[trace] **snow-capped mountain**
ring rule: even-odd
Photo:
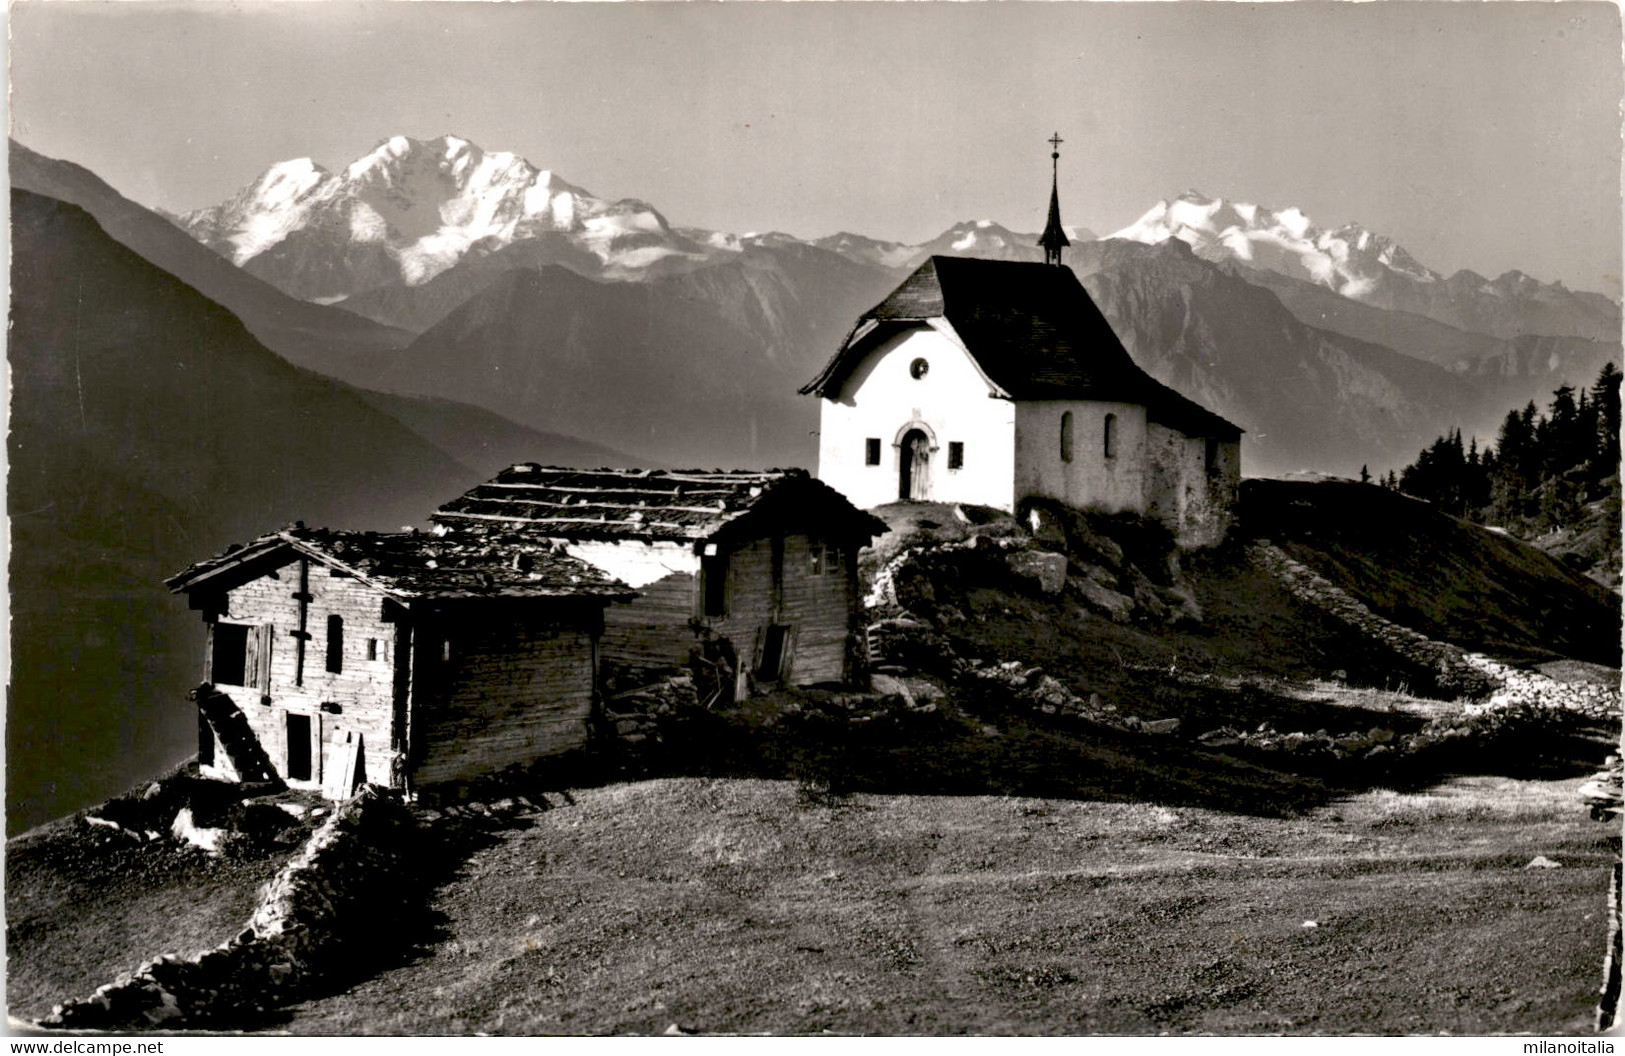
[[[493,251],[529,237],[560,236],[595,259],[606,272],[645,270],[670,257],[704,260],[712,251],[677,234],[654,207],[634,199],[605,201],[510,152],[487,152],[467,140],[449,135],[426,141],[395,135],[336,174],[306,158],[280,162],[224,204],[186,214],[180,223],[200,241],[290,293],[313,300],[336,300],[368,288],[399,283],[419,286],[455,265],[471,250]]]
[[[1511,339],[1526,334],[1559,334],[1609,341],[1619,338],[1619,307],[1602,295],[1571,292],[1560,283],[1544,284],[1519,272],[1509,272],[1492,281],[1465,270],[1447,278],[1422,264],[1391,239],[1352,223],[1333,229],[1319,228],[1298,208],[1276,210],[1249,203],[1209,197],[1194,191],[1158,203],[1135,222],[1106,237],[1155,244],[1177,239],[1188,244],[1199,257],[1214,261],[1230,261],[1316,283],[1351,299],[1387,309],[1417,313],[1465,330]]]
[[[1134,223],[1108,237],[1155,244],[1177,237],[1206,259],[1231,259],[1308,279],[1358,300],[1371,293],[1387,274],[1400,274],[1418,282],[1437,282],[1443,277],[1423,266],[1391,240],[1352,223],[1333,230],[1320,229],[1297,207],[1278,211],[1253,204],[1206,197],[1195,191],[1158,203]]]
[[[449,135],[426,141],[396,135],[338,172],[330,172],[306,157],[276,163],[225,203],[172,218],[192,236],[252,274],[299,298],[330,304],[370,291],[421,287],[470,259],[523,259],[529,266],[559,263],[591,278],[638,281],[723,262],[750,249],[819,248],[861,265],[889,270],[912,268],[932,254],[980,256],[1016,260],[1041,260],[1036,235],[1015,233],[991,220],[966,221],[919,245],[885,241],[845,232],[812,241],[779,231],[739,234],[671,226],[655,207],[636,199],[604,200],[513,153],[487,151],[465,139]],[[1070,229],[1075,242],[1095,238],[1088,230]],[[522,242],[524,253],[503,253]]]

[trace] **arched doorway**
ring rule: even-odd
[[[933,448],[930,439],[924,431],[916,428],[903,433],[900,443],[899,498],[903,500],[926,501],[930,500],[930,454]]]

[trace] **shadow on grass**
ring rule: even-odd
[[[754,777],[795,780],[822,794],[998,795],[1193,806],[1260,816],[1291,816],[1368,789],[1416,790],[1461,773],[1552,779],[1580,776],[1592,770],[1611,749],[1604,725],[1566,716],[1547,727],[1436,741],[1417,751],[1368,758],[1204,748],[1189,738],[1201,724],[1178,736],[1125,733],[1062,716],[1014,714],[989,694],[923,713],[898,709],[855,723],[837,709],[798,708],[777,714],[698,714],[668,725],[659,748],[622,761],[620,777],[661,776]],[[1328,704],[1307,707],[1302,700],[1256,693],[1251,708],[1239,709],[1257,723],[1260,715],[1277,714],[1281,730],[1331,729],[1336,732],[1382,728],[1410,734],[1425,723],[1418,715]]]
[[[471,814],[444,818],[432,825],[420,825],[410,836],[398,872],[379,879],[373,920],[323,953],[323,970],[287,1002],[261,1011],[245,1010],[231,1027],[251,1031],[274,1031],[285,1027],[294,1017],[300,1004],[339,995],[381,974],[420,961],[453,937],[452,920],[434,906],[436,894],[459,878],[474,855],[501,842],[504,832],[531,827],[535,823],[527,817],[510,815],[487,817]]]

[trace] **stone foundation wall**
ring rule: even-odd
[[[341,805],[268,885],[242,933],[212,949],[187,957],[163,955],[87,997],[58,1006],[42,1025],[53,1028],[102,1030],[165,1029],[239,1025],[244,1017],[292,999],[324,972],[332,950],[352,937],[371,935],[387,914],[389,902],[382,889],[394,890],[414,822],[395,795],[370,785]]]

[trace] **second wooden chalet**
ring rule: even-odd
[[[715,688],[724,697],[745,695],[754,684],[852,682],[864,678],[863,611],[857,568],[857,551],[887,530],[883,522],[852,505],[843,495],[799,469],[756,472],[613,470],[583,471],[520,463],[438,510],[431,519],[447,535],[517,534],[560,541],[567,552],[636,589],[636,598],[609,607],[600,652],[606,668],[652,671],[706,661],[719,673]]]

